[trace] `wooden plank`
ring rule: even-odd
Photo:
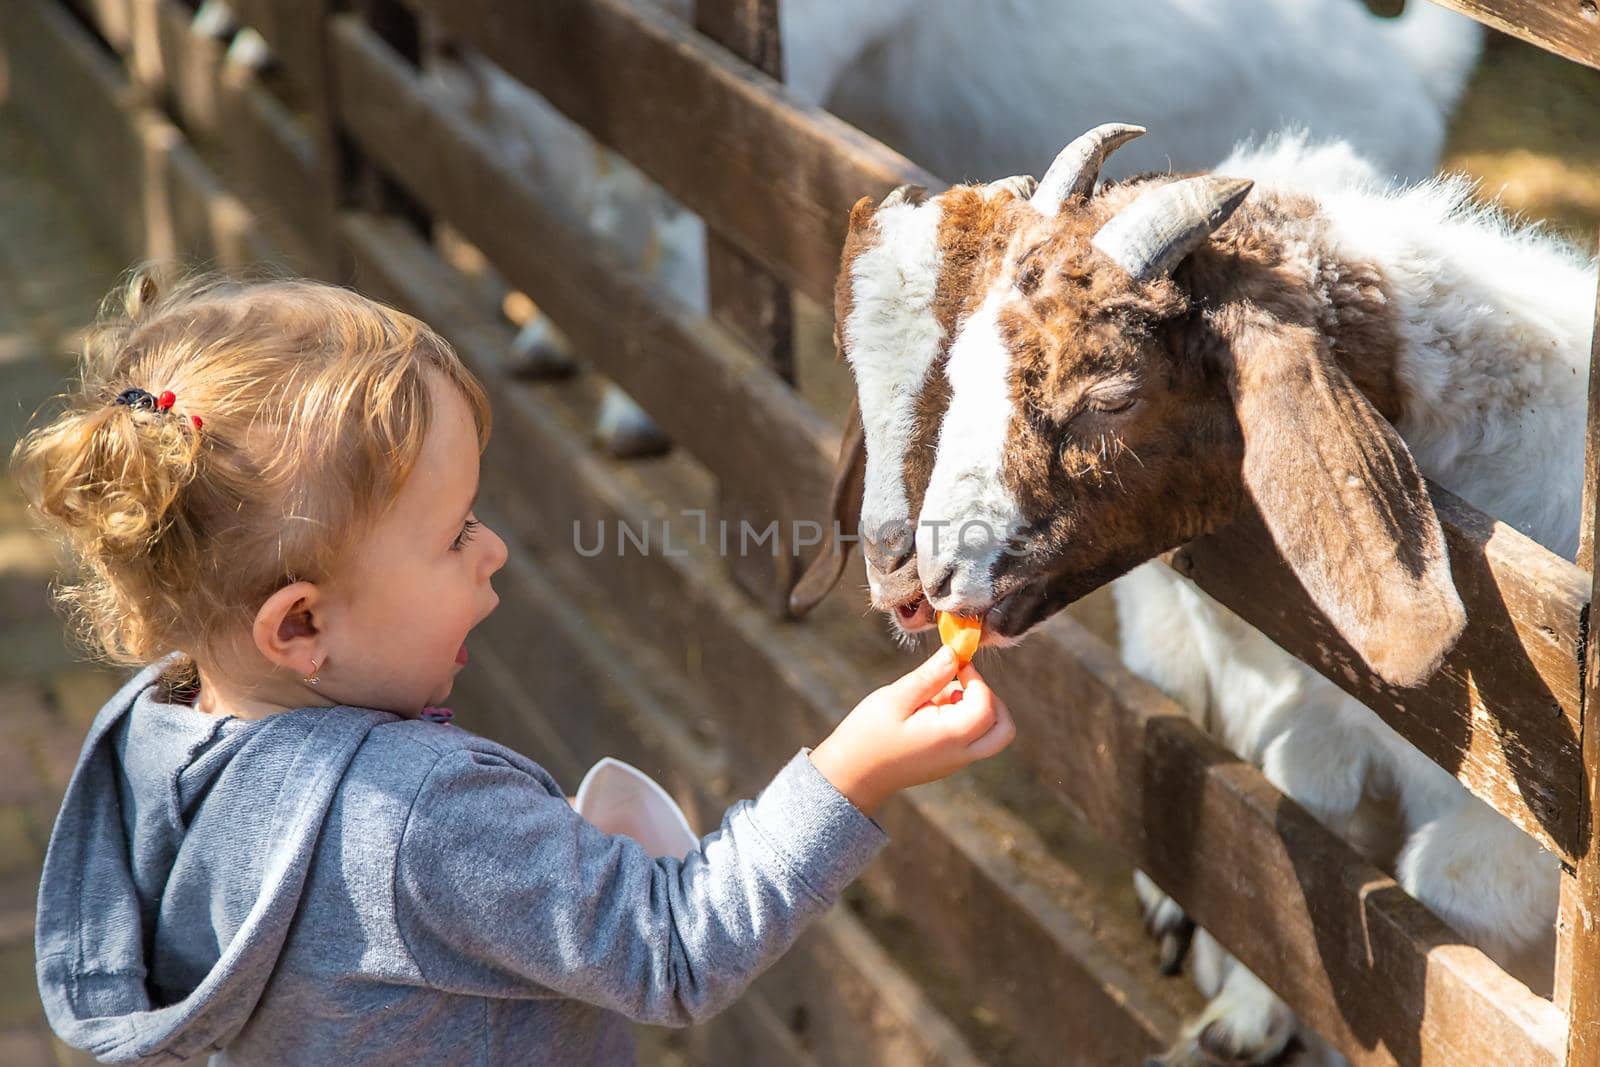
[[[361,149],[426,206],[451,223],[484,252],[511,284],[534,299],[598,368],[642,404],[675,442],[695,453],[762,521],[808,519],[821,513],[828,482],[828,456],[837,446],[837,435],[781,379],[719,328],[653,295],[645,280],[580,226],[548,206],[533,178],[508,171],[481,129],[420,89],[415,74],[355,19],[340,18],[332,34],[342,119]]]
[[[783,284],[733,244],[713,230],[706,231],[709,313],[791,386],[795,381],[793,322],[789,292]],[[775,80],[782,76],[781,38],[776,0],[695,0],[696,28]],[[779,530],[779,551],[774,555],[738,555],[729,560],[736,580],[778,617],[789,617],[789,594],[799,575],[798,558],[788,531]],[[722,486],[717,503],[717,514],[731,521],[760,520],[760,510],[741,503],[736,492]]]
[[[1048,786],[1106,836],[1128,847],[1130,858],[1355,1064],[1558,1064],[1563,1056],[1564,1021],[1556,1008],[1505,974],[1315,820],[1272,788],[1258,772],[1203,733],[1175,704],[1125,670],[1110,649],[1065,614],[1007,657],[992,674],[1002,692],[1027,694],[1012,703],[1020,735],[1019,758]]]
[[[325,118],[329,97],[324,40],[329,0],[229,0],[230,6],[241,23],[257,31],[268,43],[274,57],[287,75],[297,101],[320,120]]]
[[[881,194],[910,181],[936,189],[944,185],[904,158],[827,113],[798,103],[781,86],[646,0],[551,0],[517,5],[499,0],[422,0],[421,7],[641,169],[714,229],[789,285],[828,307],[850,206],[863,194]]]
[[[1307,599],[1296,578],[1275,551],[1268,533],[1255,516],[1194,542],[1169,557],[1175,567],[1240,616],[1379,713],[1386,722],[1481,797],[1557,854],[1569,858],[1581,844],[1578,653],[1589,596],[1589,576],[1505,524],[1495,522],[1431,482],[1429,489],[1445,530],[1455,583],[1468,610],[1469,626],[1434,677],[1422,687],[1407,689],[1387,685],[1373,674]]]
[[[126,53],[131,49],[134,36],[135,15],[130,0],[70,0],[70,4],[94,29],[97,34],[117,52]]]
[[[948,971],[970,1003],[982,1005],[1027,1043],[1025,1062],[1056,1063],[1062,1049],[1087,1044],[1118,1050],[1104,1062],[1127,1062],[1169,1043],[1182,1009],[1174,1006],[1175,986],[1104,953],[1081,953],[1082,940],[1118,927],[1120,945],[1138,938],[1136,915],[1093,908],[1059,886],[1075,884],[1070,873],[1046,855],[1007,852],[1006,840],[989,830],[1000,819],[990,803],[974,801],[971,818],[951,817],[951,786],[935,785],[905,794],[883,814],[892,823],[895,897],[906,919],[930,944],[982,914],[988,938],[974,940],[982,951],[948,961]],[[862,624],[852,611],[844,620],[853,635],[841,644],[816,628],[781,625],[749,604],[710,555],[677,545],[670,550],[577,560],[586,583],[644,631],[630,635],[630,649],[655,649],[718,698],[699,708],[700,719],[728,746],[731,788],[740,793],[760,786],[759,775],[831,728],[847,707],[898,666],[884,662],[869,672],[860,665]],[[520,488],[502,501],[517,537],[571,556],[574,525],[625,522],[635,529],[697,503],[681,494],[662,499],[641,480],[659,489],[688,464],[681,456],[625,465],[610,464],[581,447],[582,418],[549,399],[578,386],[513,387],[503,381],[504,331],[485,333],[435,265],[419,264],[407,251],[415,239],[372,220],[349,217],[344,229],[362,264],[362,286],[411,308],[441,330],[497,393],[497,432],[516,461],[502,473]],[[1105,1005],[1099,1014],[1062,1013],[1060,1004]],[[524,477],[532,461],[541,473],[537,479]]]
[[[1568,1063],[1574,1067],[1600,1066],[1600,820],[1600,718],[1600,642],[1590,639],[1586,649],[1585,701],[1581,729],[1582,843],[1576,851],[1575,875],[1562,881],[1562,924],[1558,927],[1557,988],[1569,1017]],[[1586,449],[1591,456],[1596,447],[1595,436],[1600,430],[1600,410],[1595,383],[1600,365],[1600,337],[1592,350]],[[1591,535],[1600,516],[1600,496],[1589,487],[1583,521]],[[1600,585],[1591,585],[1591,592],[1600,592]]]
[[[67,12],[47,0],[18,0],[8,4],[0,29],[12,98],[93,215],[96,226],[124,257],[132,261],[145,253],[145,212],[139,177],[145,167],[145,150],[128,116],[136,96],[122,69]]]
[[[5,32],[14,57],[19,94],[28,108],[40,101],[34,123],[78,186],[86,202],[97,205],[104,230],[129,259],[204,260],[223,266],[238,266],[281,258],[276,248],[261,235],[249,210],[223,187],[174,125],[143,104],[120,66],[104,55],[86,31],[56,6],[34,0],[21,0],[9,12]]]
[[[1593,572],[1594,520],[1597,503],[1596,488],[1600,475],[1600,443],[1596,439],[1596,433],[1600,428],[1595,425],[1596,412],[1600,410],[1600,374],[1595,373],[1600,361],[1600,311],[1597,311],[1596,327],[1591,336],[1591,360],[1588,384],[1588,423],[1585,441],[1584,486],[1582,499],[1580,541],[1575,564],[1581,569]]]
[[[233,188],[271,228],[278,243],[293,248],[302,270],[327,277],[337,273],[331,239],[336,198],[334,168],[314,131],[303,124],[282,102],[260,85],[256,73],[238,64],[225,64],[222,43],[189,32],[192,13],[176,0],[135,0],[151,27],[149,37],[156,56],[142,65],[160,74],[161,86],[177,120],[198,149],[214,162]]]
[[[1570,1021],[1571,1015],[1571,1003],[1575,974],[1575,959],[1580,940],[1575,935],[1583,920],[1579,884],[1574,870],[1563,867],[1560,878],[1555,961],[1553,980],[1552,1002],[1567,1011]],[[1577,1029],[1569,1027],[1569,1052],[1571,1036],[1577,1033]]]
[[[1600,69],[1600,4],[1593,0],[1434,0],[1442,6],[1460,11],[1490,26],[1568,59]]]
[[[915,847],[891,849],[863,880],[902,916],[923,915],[948,918],[920,924],[915,934],[920,949],[957,962],[975,989],[964,993],[976,1009],[1024,1028],[1013,1054],[1043,1064],[1059,1063],[1062,1047],[1073,1049],[1074,1062],[1093,1065],[1136,1062],[1129,1049],[1144,1048],[1146,1055],[1168,1046],[1175,1037],[1178,1018],[1197,1015],[1203,1001],[1187,981],[1171,982],[1156,976],[1155,949],[1139,922],[1132,899],[1104,900],[1105,894],[1067,863],[1046,859],[1050,851],[1029,825],[1002,807],[958,785],[919,789],[916,804],[890,806],[879,818],[894,839],[915,842]],[[1037,954],[1040,929],[1063,945],[1076,964],[1072,970],[1045,972],[1022,963]],[[1029,923],[990,921],[996,884],[1029,916]],[[1071,1046],[1062,1046],[1058,1029],[1026,1022],[1050,1018],[1066,1004],[1077,1019]],[[1083,1026],[1081,1020],[1102,1020],[1105,1026]]]

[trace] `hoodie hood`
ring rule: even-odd
[[[35,939],[37,978],[48,1020],[61,1039],[108,1062],[169,1063],[212,1052],[228,1042],[250,1016],[278,960],[301,896],[319,833],[350,761],[373,726],[399,718],[390,713],[355,707],[307,708],[254,720],[213,717],[158,698],[160,677],[175,655],[141,670],[105,705],[90,728],[51,835],[40,887]]]

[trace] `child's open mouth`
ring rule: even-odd
[[[464,643],[456,655],[455,660],[456,664],[465,665],[468,661],[468,652]]]

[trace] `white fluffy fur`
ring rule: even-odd
[[[1534,229],[1515,227],[1498,212],[1471,204],[1467,182],[1446,178],[1404,188],[1387,188],[1344,144],[1309,146],[1303,137],[1288,137],[1224,160],[1217,172],[1314,195],[1331,221],[1340,256],[1377,263],[1391,286],[1405,344],[1397,366],[1406,414],[1398,427],[1424,473],[1569,559],[1577,546],[1589,337],[1595,294],[1594,265],[1567,245]],[[1501,963],[1545,957],[1552,947],[1557,891],[1557,861],[1401,738],[1371,712],[1161,564],[1138,568],[1114,585],[1126,664],[1175,698],[1197,722],[1261,768],[1273,783],[1375,860],[1393,862],[1401,885]],[[1275,999],[1264,986],[1239,981],[1223,1014],[1208,1007],[1208,1018],[1265,1019]],[[1381,805],[1393,805],[1401,838],[1397,857],[1365,830]],[[1265,1059],[1282,1046],[1275,1032],[1254,1053]]]
[[[902,201],[879,209],[873,218],[879,241],[856,256],[851,268],[852,308],[841,327],[857,385],[867,456],[861,530],[878,537],[889,524],[906,522],[909,508],[902,463],[913,431],[916,398],[945,338],[931,307],[941,266],[938,238],[942,207],[933,199],[916,204]]]

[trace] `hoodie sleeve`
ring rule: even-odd
[[[439,989],[490,996],[567,996],[605,1007],[647,1024],[684,1025],[716,1014],[786,950],[808,922],[826,910],[888,839],[876,822],[863,815],[816,770],[803,749],[753,801],[739,801],[687,859],[654,859],[635,840],[597,830],[525,770],[488,751],[458,750],[440,758],[412,802],[396,861],[395,909],[399,928],[425,981]]]

